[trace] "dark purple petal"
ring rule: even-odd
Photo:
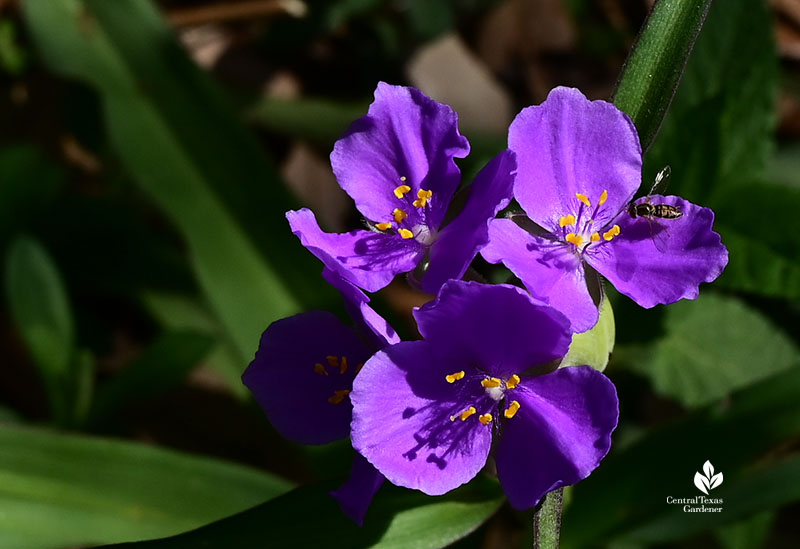
[[[480,252],[489,263],[497,263],[501,262],[520,278],[533,297],[544,301],[565,315],[572,324],[572,332],[583,332],[593,327],[599,318],[598,311],[589,293],[586,283],[584,270],[580,260],[575,253],[573,246],[532,235],[508,219],[495,219],[489,225],[489,244]]]
[[[437,228],[443,219],[448,204],[460,181],[460,172],[453,159],[465,157],[469,151],[468,141],[458,131],[456,113],[448,106],[435,102],[414,88],[389,85],[381,82],[375,92],[375,100],[371,105],[367,115],[353,123],[345,135],[337,142],[331,155],[333,170],[341,186],[354,200],[359,211],[368,219],[375,222],[389,222],[395,208],[405,209],[414,219],[416,210],[411,204],[420,189],[434,191],[425,213],[428,227]],[[402,199],[396,197],[393,190],[404,184],[412,188]]]
[[[488,223],[497,213],[508,205],[512,196],[514,176],[516,165],[513,152],[507,150],[497,156],[479,172],[469,190],[469,196],[465,206],[458,216],[441,231],[431,247],[429,267],[422,280],[422,290],[435,295],[447,279],[460,279],[464,274],[477,253],[488,241]]]
[[[712,230],[714,215],[712,210],[695,205],[679,197],[654,195],[651,199],[653,204],[667,204],[679,207],[683,214],[681,218],[649,220],[641,217],[632,218],[624,211],[615,222],[622,228],[620,234],[600,249],[597,254],[587,255],[587,261],[622,293],[628,296],[641,306],[649,308],[659,304],[669,304],[684,298],[697,299],[700,283],[713,281],[721,274],[728,261],[728,250],[722,243],[719,235]]]
[[[389,284],[396,274],[411,271],[424,255],[425,248],[414,239],[403,239],[398,234],[380,233],[363,230],[358,230],[343,234],[325,233],[319,227],[312,211],[304,208],[300,210],[287,212],[286,216],[294,233],[305,247],[323,262],[325,266],[362,288],[371,292],[379,290]]]
[[[552,373],[523,380],[518,389],[506,392],[506,400],[518,400],[521,406],[515,416],[504,421],[501,439],[496,451],[498,477],[511,504],[518,509],[534,507],[547,492],[560,487],[573,484],[587,477],[599,464],[610,448],[612,433],[618,422],[618,402],[615,387],[605,376],[587,365],[559,369]]]
[[[561,216],[576,214],[580,205],[575,196],[576,192],[586,195],[594,208],[604,190],[608,192],[607,200],[595,218],[602,224],[609,220],[631,200],[641,181],[641,149],[635,127],[628,117],[613,105],[604,101],[589,101],[579,90],[560,87],[553,89],[544,103],[524,109],[511,124],[509,131],[509,148],[517,154],[518,169],[515,185],[515,197],[533,221],[555,233]]]
[[[356,453],[353,462],[350,477],[341,487],[329,494],[338,501],[343,512],[352,520],[362,526],[364,517],[375,495],[383,483],[385,479],[364,457]]]
[[[337,391],[349,391],[359,365],[366,361],[371,353],[353,330],[345,326],[331,313],[323,311],[311,311],[280,320],[271,324],[263,334],[255,357],[242,376],[244,384],[249,388],[276,430],[285,438],[304,444],[325,444],[348,436],[352,408],[346,394],[340,393],[342,400],[334,404],[329,399],[337,400]],[[337,366],[330,365],[328,356],[336,358]],[[347,367],[342,367],[341,357],[346,357]]]
[[[374,350],[379,350],[388,345],[400,342],[400,338],[392,327],[369,305],[370,299],[363,291],[337,273],[325,267],[322,274],[325,279],[341,293],[345,304],[345,309],[362,335],[368,339]]]
[[[451,418],[472,406],[480,407],[479,414],[486,413],[495,403],[486,397],[480,383],[447,383],[446,376],[460,370],[468,370],[468,376],[474,369],[439,353],[437,348],[425,341],[398,343],[376,354],[367,362],[355,381],[351,398],[354,408],[351,435],[353,446],[393,484],[419,490],[431,495],[443,494],[471,480],[484,467],[491,445],[491,427],[481,424],[474,416],[462,422],[459,417]]]
[[[469,363],[492,375],[500,377],[520,373],[529,368],[565,356],[570,342],[569,323],[564,316],[552,308],[536,302],[522,289],[507,285],[492,285],[452,280],[444,284],[436,300],[413,311],[419,331],[430,345],[450,354],[454,359]]]

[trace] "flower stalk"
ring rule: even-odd
[[[558,549],[559,543],[563,502],[563,487],[548,493],[545,497],[540,507],[534,512],[533,521],[533,545],[534,549]]]
[[[637,128],[643,151],[647,151],[654,140],[666,115],[695,42],[705,20],[712,0],[658,0],[643,26],[636,43],[622,69],[612,102],[632,119]]]

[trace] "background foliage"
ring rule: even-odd
[[[279,439],[238,380],[270,321],[310,308],[341,309],[337,296],[319,276],[321,267],[290,234],[282,212],[300,205],[312,206],[329,230],[353,229],[361,222],[333,180],[326,158],[335,140],[367,107],[377,80],[411,84],[457,109],[474,151],[461,170],[470,175],[504,146],[506,125],[522,107],[542,101],[554,85],[575,85],[592,98],[608,99],[650,5],[645,0],[448,0],[334,0],[218,2],[211,0],[26,0],[0,2],[0,252],[3,295],[0,308],[0,548],[75,547],[177,537],[138,544],[146,547],[253,546],[508,547],[530,545],[530,517],[510,510],[493,481],[484,478],[440,499],[391,488],[382,489],[362,529],[347,521],[327,494],[350,469],[347,444],[308,450]],[[606,371],[619,389],[623,415],[612,452],[595,474],[567,493],[562,536],[563,546],[797,547],[800,504],[800,243],[793,223],[800,209],[800,11],[789,1],[739,0],[712,4],[670,108],[645,158],[642,194],[665,164],[673,168],[669,192],[710,207],[731,258],[725,273],[696,300],[645,311],[609,289],[613,311],[593,345],[608,346],[616,323],[616,345]],[[724,514],[687,514],[664,498],[695,496],[692,477],[707,459],[726,477],[713,496],[725,498]],[[407,310],[426,301],[398,281],[377,296],[376,304],[405,337],[415,337]],[[679,48],[666,50],[665,66],[682,68]],[[623,109],[630,95],[616,95]]]

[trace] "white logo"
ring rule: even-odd
[[[704,475],[697,471],[694,477],[694,485],[702,492],[708,496],[708,490],[713,489],[722,484],[723,480],[723,474],[721,473],[714,474],[714,466],[707,460],[703,466]]]

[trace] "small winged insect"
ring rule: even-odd
[[[658,173],[650,190],[644,202],[638,204],[633,202],[627,206],[627,212],[633,218],[643,218],[648,222],[652,238],[657,249],[662,252],[666,251],[667,245],[666,239],[669,235],[667,227],[661,220],[673,220],[682,217],[683,213],[679,206],[664,204],[654,204],[650,201],[653,194],[661,194],[666,187],[667,180],[671,172],[670,166],[666,166]]]

